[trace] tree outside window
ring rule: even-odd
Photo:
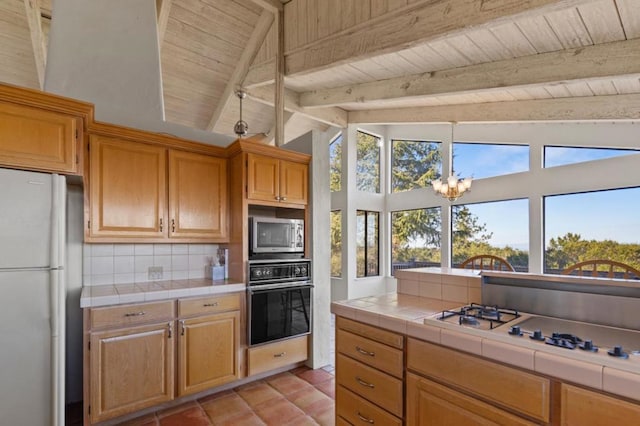
[[[400,140],[392,140],[391,180],[392,192],[399,192],[428,187],[432,181],[440,177],[442,161],[440,143],[435,142]]]
[[[379,275],[379,212],[365,211],[357,210],[356,215],[356,277],[376,276]]]
[[[356,176],[356,186],[358,190],[365,192],[380,193],[380,150],[381,138],[358,130],[356,143],[357,147]]]
[[[391,226],[392,230],[391,241],[392,275],[395,275],[395,270],[410,268],[430,266],[439,266],[441,262],[440,242],[441,238],[441,208],[435,208],[397,211],[391,213]]]
[[[341,190],[342,164],[342,135],[340,134],[330,143],[329,148],[330,179],[330,188],[331,192],[337,192]]]
[[[339,279],[342,275],[342,225],[342,214],[341,210],[331,211],[330,222],[331,257],[331,276]]]

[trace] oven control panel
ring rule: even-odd
[[[278,283],[309,281],[311,276],[311,261],[307,259],[296,259],[298,260],[256,261],[250,261],[248,274],[249,280],[248,284],[251,286]]]

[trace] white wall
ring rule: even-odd
[[[343,153],[342,191],[331,194],[331,210],[343,210],[343,279],[333,278],[333,300],[366,296],[395,290],[395,279],[390,277],[389,264],[390,212],[394,211],[433,207],[442,207],[442,266],[450,266],[450,205],[517,199],[529,199],[529,272],[541,273],[543,269],[543,196],[551,195],[640,186],[640,154],[543,169],[543,151],[545,145],[621,148],[640,148],[640,122],[557,122],[551,123],[511,123],[457,124],[454,128],[455,142],[482,143],[510,143],[530,146],[530,166],[527,172],[474,180],[471,192],[452,203],[434,194],[431,187],[399,193],[378,195],[362,193],[355,190],[355,136],[358,128],[384,137],[386,159],[390,156],[390,139],[400,139],[441,141],[443,149],[443,176],[448,176],[451,169],[451,124],[437,124],[373,126],[367,125],[352,125],[344,132]],[[354,262],[355,256],[355,212],[358,208],[381,211],[380,245],[381,277],[355,278]],[[388,173],[381,179],[389,185]],[[323,154],[328,156],[328,145]]]

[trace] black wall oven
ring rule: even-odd
[[[253,346],[302,335],[309,334],[311,330],[313,285],[310,279],[311,261],[304,259],[288,260],[249,261],[249,280],[247,290],[248,320],[248,337],[249,345]]]

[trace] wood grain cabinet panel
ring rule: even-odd
[[[176,150],[169,150],[164,147],[109,137],[92,135],[90,139],[90,178],[88,242],[171,242],[226,242],[228,237],[227,176],[226,159],[207,155]]]
[[[95,423],[171,400],[174,395],[174,358],[173,321],[163,323],[113,331],[93,332],[90,338],[90,358],[91,402],[89,407],[91,422]]]
[[[429,343],[409,338],[407,348],[407,368],[413,371],[442,382],[449,384],[478,397],[545,423],[550,422],[550,380],[545,378],[470,355]]]
[[[342,353],[363,363],[371,366],[399,378],[403,378],[404,368],[404,354],[402,350],[390,347],[365,337],[354,334],[341,329],[336,330],[336,348],[337,352]]]
[[[303,336],[272,343],[254,347],[248,349],[248,375],[254,375],[299,362],[304,361],[308,358],[308,336]]]
[[[193,238],[224,239],[227,235],[227,180],[226,159],[188,152],[169,150],[169,194],[170,238]]]
[[[408,373],[407,378],[407,394],[406,398],[407,412],[407,426],[445,425],[502,425],[506,426],[517,425],[527,426],[536,424],[520,418],[512,414],[463,394],[427,379]]]
[[[403,424],[402,420],[390,414],[381,408],[369,402],[363,398],[341,386],[336,386],[336,415],[344,419],[351,424],[358,425],[365,425],[370,424],[386,426],[400,426]]]
[[[561,424],[564,426],[570,426],[574,425],[587,426],[630,425],[636,425],[640,424],[640,404],[636,404],[615,398],[596,392],[569,385],[563,384],[561,390]]]
[[[247,153],[247,199],[265,202],[271,205],[306,205],[308,201],[308,165],[275,158],[258,154]]]
[[[134,237],[160,239],[165,238],[167,220],[166,205],[166,148],[105,137],[92,135],[90,141],[90,214],[89,237]]]
[[[239,374],[238,352],[240,325],[240,311],[235,311],[183,320],[179,321],[180,334],[179,338],[178,367],[178,397],[198,392],[236,380]]]
[[[0,164],[12,167],[66,173],[77,173],[78,154],[76,142],[82,129],[81,120],[74,116],[22,105],[0,102]]]

